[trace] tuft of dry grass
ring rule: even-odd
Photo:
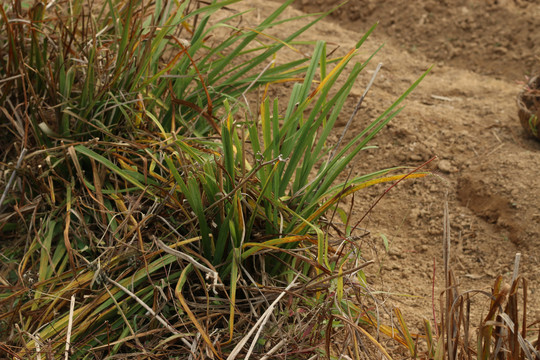
[[[442,246],[444,261],[445,288],[440,297],[440,309],[438,319],[433,308],[434,326],[426,317],[423,321],[424,325],[424,334],[411,334],[398,308],[395,311],[397,322],[392,332],[387,330],[382,332],[391,337],[407,351],[410,358],[439,360],[446,359],[486,359],[531,360],[540,359],[540,347],[538,341],[540,334],[537,322],[529,323],[527,304],[527,281],[519,275],[519,265],[521,254],[516,254],[513,274],[510,283],[505,283],[503,277],[499,276],[492,287],[491,293],[481,290],[460,291],[450,263],[450,228],[448,212],[448,203],[445,203]],[[485,315],[480,319],[471,319],[471,307],[480,303],[483,307]],[[373,327],[377,328],[378,324],[372,322]],[[481,299],[486,298],[487,302]]]

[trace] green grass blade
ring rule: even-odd
[[[147,192],[152,195],[154,195],[153,192],[136,179],[130,172],[121,169],[109,160],[93,151],[82,145],[76,145],[74,147],[76,151],[90,158],[91,158],[104,165],[109,169],[118,175],[139,188],[140,189]]]

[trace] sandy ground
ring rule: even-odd
[[[361,50],[358,60],[363,61],[381,45],[386,44],[361,76],[336,129],[335,141],[380,61],[383,66],[352,127],[351,136],[368,124],[389,105],[430,66],[435,65],[430,74],[406,101],[406,109],[371,143],[379,149],[364,152],[351,166],[354,174],[362,174],[393,166],[404,165],[416,167],[437,155],[430,167],[438,176],[405,182],[396,187],[381,201],[360,226],[370,232],[359,241],[368,257],[375,257],[379,263],[367,273],[376,288],[387,293],[388,303],[402,308],[412,327],[420,326],[422,317],[431,318],[433,273],[435,263],[435,303],[444,286],[442,255],[443,211],[446,201],[450,212],[452,264],[462,290],[476,289],[489,290],[498,274],[510,281],[515,253],[522,253],[520,273],[529,280],[530,321],[539,318],[540,226],[540,156],[540,143],[526,137],[517,117],[516,97],[528,75],[538,69],[540,37],[536,27],[540,6],[524,1],[420,1],[416,2],[360,0],[352,0],[308,33],[302,39],[324,39],[341,54],[349,50],[377,20],[380,24]],[[241,9],[254,8],[254,12],[244,17],[245,24],[254,23],[278,6],[278,2],[254,0],[235,5]],[[359,219],[386,187],[378,186],[355,195],[353,217]],[[342,1],[310,0],[297,2],[296,7],[310,13],[329,9]],[[273,87],[272,96],[287,96],[290,86]],[[284,51],[277,60],[298,57],[297,53]],[[390,241],[389,252],[385,252],[380,234],[384,234]],[[285,15],[294,16],[302,13],[291,7]],[[268,30],[276,35],[283,36],[283,30]],[[480,322],[480,310],[473,322]],[[308,20],[298,20],[296,27]],[[478,304],[487,305],[483,297]]]

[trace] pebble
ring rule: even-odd
[[[508,51],[508,49],[504,47],[500,46],[502,47],[497,47],[494,49],[494,53],[498,55],[506,55],[506,54]]]
[[[409,157],[410,160],[413,161],[421,161],[423,159],[421,155],[417,154],[411,154]]]
[[[438,169],[446,173],[448,173],[455,172],[456,170],[454,166],[453,167],[449,160],[441,160],[438,164]]]
[[[425,244],[421,245],[420,245],[418,250],[423,253],[428,251],[429,250],[429,246]]]
[[[392,248],[388,251],[389,256],[393,258],[403,259],[405,257],[403,252],[400,249]]]

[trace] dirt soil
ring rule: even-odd
[[[381,201],[360,226],[371,233],[361,240],[368,257],[375,255],[380,266],[372,269],[371,278],[376,289],[388,292],[388,302],[401,308],[413,327],[420,327],[422,317],[432,319],[432,288],[434,263],[436,268],[435,303],[444,287],[442,255],[443,211],[447,200],[450,215],[452,264],[462,290],[480,289],[489,291],[497,275],[503,275],[508,283],[511,279],[515,253],[522,253],[520,274],[529,280],[530,322],[540,318],[540,195],[540,143],[527,137],[520,125],[517,114],[516,97],[527,77],[539,69],[540,32],[537,25],[540,18],[540,5],[524,1],[399,1],[351,0],[306,35],[305,39],[324,39],[341,53],[349,50],[377,20],[381,23],[360,51],[359,61],[363,61],[381,45],[385,44],[361,76],[338,126],[334,141],[338,137],[379,62],[384,64],[349,133],[355,134],[385,109],[433,63],[433,70],[406,101],[406,107],[373,142],[380,149],[365,151],[352,166],[353,174],[364,174],[378,169],[401,165],[416,167],[433,157],[438,158],[429,165],[439,176],[402,182]],[[359,219],[386,187],[380,186],[355,195],[354,218]],[[326,11],[339,4],[342,0],[305,0],[296,2],[296,7],[309,13]],[[255,7],[254,18],[263,18],[279,5],[273,1],[245,1],[244,7]],[[272,90],[274,96],[288,96],[290,85]],[[389,252],[385,253],[380,233],[390,240]],[[299,11],[291,8],[286,16],[300,15]],[[486,298],[481,298],[481,305],[487,305]],[[479,315],[471,321],[478,324]]]

